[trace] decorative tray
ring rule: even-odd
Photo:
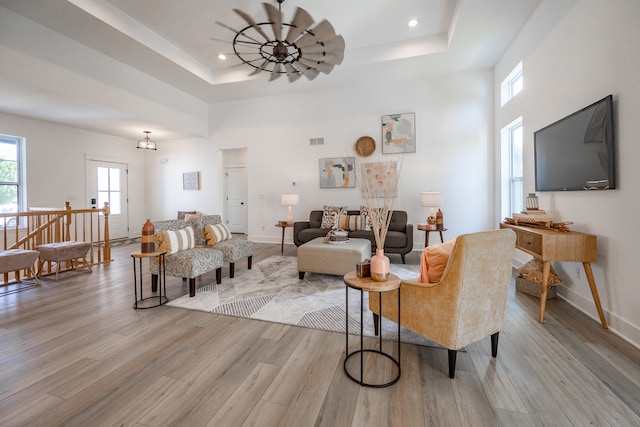
[[[327,240],[324,242],[328,244],[335,245],[344,244],[349,242],[349,239],[345,240],[335,241]]]

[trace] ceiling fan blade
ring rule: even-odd
[[[282,16],[279,10],[274,6],[268,3],[263,3],[268,17],[271,23],[272,29],[276,40],[282,40]]]
[[[216,23],[224,28],[229,30],[235,34],[240,34],[240,32],[237,30],[225,24],[218,21],[216,21]],[[241,33],[242,35],[248,39],[251,40],[260,45],[263,43],[249,36],[244,33]]]
[[[344,58],[344,54],[339,52],[323,53],[307,53],[303,52],[302,56],[304,59],[319,62],[323,62],[331,64],[337,65],[341,64]]]
[[[306,59],[307,58],[300,58],[298,61],[299,63],[308,68],[315,69],[323,73],[328,74],[334,69],[335,65],[324,62],[320,62]]]
[[[249,76],[255,75],[259,73],[264,70],[267,65],[269,64],[269,60],[265,60],[261,65],[249,74]]]
[[[270,39],[264,32],[253,20],[249,15],[242,11],[238,9],[233,9],[234,13],[235,12],[241,17],[259,34],[267,41],[271,40]]]
[[[319,72],[317,69],[305,67],[306,66],[300,66],[299,69],[300,73],[302,73],[308,80],[312,80],[316,78],[319,74]]]
[[[287,73],[288,79],[289,77],[289,82],[293,82],[297,80],[302,74],[290,64],[285,62],[284,66]]]
[[[310,45],[317,43],[321,43],[329,41],[342,36],[338,36],[333,30],[333,28],[328,21],[324,21],[313,29],[306,33],[296,41],[296,45],[301,48]],[[323,25],[325,23],[328,25]]]
[[[285,40],[290,43],[292,43],[305,31],[314,23],[313,19],[307,11],[299,7],[296,10],[293,21],[291,23],[292,27],[290,27],[289,31]]]
[[[281,72],[281,65],[280,63],[276,63],[271,73],[271,75],[269,79],[269,81],[272,81],[280,77],[282,73]]]
[[[298,46],[302,51],[318,53],[323,52],[344,52],[345,48],[345,44],[344,40],[341,35],[321,43],[316,43],[305,46]]]

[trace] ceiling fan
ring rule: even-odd
[[[244,63],[254,68],[250,75],[266,72],[272,73],[268,81],[273,81],[285,73],[291,83],[303,75],[311,81],[321,73],[329,74],[335,66],[341,64],[344,58],[345,43],[343,37],[336,34],[334,28],[327,20],[323,20],[312,28],[314,21],[308,12],[300,7],[296,8],[292,23],[285,23],[280,8],[284,0],[277,0],[278,8],[268,3],[263,3],[269,21],[257,22],[246,13],[238,9],[233,9],[248,25],[238,30],[220,22],[216,22],[221,26],[234,32],[233,47],[235,55]]]

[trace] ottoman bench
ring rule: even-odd
[[[20,275],[20,270],[24,269],[29,271],[36,282],[39,284],[39,280],[33,268],[35,263],[39,256],[39,252],[35,250],[15,249],[11,249],[0,252],[0,273],[15,272],[15,279],[17,282],[21,282]]]
[[[91,243],[87,242],[69,241],[65,241],[63,242],[59,242],[40,245],[35,248],[40,252],[40,256],[39,275],[40,273],[44,262],[56,262],[56,271],[55,280],[57,281],[61,263],[67,261],[71,263],[71,269],[75,269],[74,260],[82,258],[89,272],[93,271],[86,259],[86,255],[91,247]]]
[[[338,244],[331,244],[325,243],[323,237],[318,237],[298,247],[297,252],[297,266],[299,274],[299,278],[303,279],[306,272],[320,273],[334,275],[343,275],[356,269],[356,264],[371,257],[371,242],[367,239],[350,238],[347,242]]]

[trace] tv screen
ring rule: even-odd
[[[539,130],[534,133],[535,169],[535,191],[562,191],[615,189],[615,166],[613,126],[613,97],[610,95],[562,119]]]

